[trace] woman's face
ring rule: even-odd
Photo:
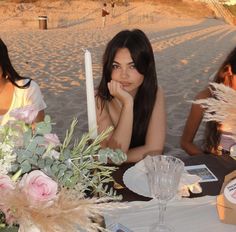
[[[224,69],[219,73],[220,77],[224,80],[224,85],[228,86],[235,90],[236,90],[236,74],[233,73],[230,65],[226,65]]]
[[[232,87],[235,91],[236,89],[236,75],[234,73],[232,76]]]
[[[114,80],[118,82],[122,85],[123,89],[130,93],[133,97],[137,93],[138,89],[141,85],[143,83],[144,77],[144,76],[138,72],[132,59],[129,50],[126,48],[122,48],[117,51],[117,52],[114,58],[114,60],[112,66],[112,71],[111,76],[112,80]]]

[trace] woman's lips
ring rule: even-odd
[[[122,83],[120,84],[124,87],[127,87],[131,85],[131,83]]]

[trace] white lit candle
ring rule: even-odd
[[[90,137],[91,139],[95,139],[97,136],[97,129],[96,110],[95,105],[94,86],[93,82],[92,63],[91,54],[87,49],[85,52],[85,68],[86,84],[87,102],[88,123],[89,133],[90,131]]]

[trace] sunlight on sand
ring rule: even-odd
[[[94,81],[96,86],[99,82],[101,74],[102,55],[107,42],[119,31],[123,29],[140,28],[147,34],[152,44],[155,55],[157,72],[159,84],[164,88],[166,97],[168,123],[166,152],[177,154],[185,154],[179,147],[179,141],[190,106],[189,101],[208,83],[209,79],[216,70],[228,52],[236,43],[236,34],[235,27],[226,24],[222,21],[210,18],[192,18],[176,13],[170,12],[167,7],[156,4],[138,2],[132,3],[127,7],[117,5],[115,17],[108,17],[106,27],[101,30],[101,4],[94,1],[75,1],[70,5],[62,5],[63,1],[51,3],[47,5],[34,4],[8,5],[0,4],[0,35],[8,46],[11,58],[16,68],[22,75],[31,77],[39,83],[48,106],[47,111],[56,123],[56,133],[63,137],[74,115],[78,117],[79,123],[77,131],[79,135],[87,131],[86,101],[84,67],[84,53],[82,48],[87,48],[92,52]],[[39,30],[37,16],[48,15],[48,30]],[[197,134],[197,140],[201,138],[202,130]]]

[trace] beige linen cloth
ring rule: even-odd
[[[236,232],[236,226],[221,223],[218,217],[216,206],[216,196],[206,196],[204,197],[196,198],[188,199],[190,198],[175,199],[167,204],[167,211],[165,217],[166,224],[172,227],[175,232]],[[115,209],[106,215],[105,213],[105,222],[107,226],[108,226],[114,223],[121,223],[132,231],[135,232],[149,232],[149,227],[157,221],[158,210],[156,200],[152,200],[147,202],[143,202],[139,201],[126,203],[130,207],[126,209]]]

